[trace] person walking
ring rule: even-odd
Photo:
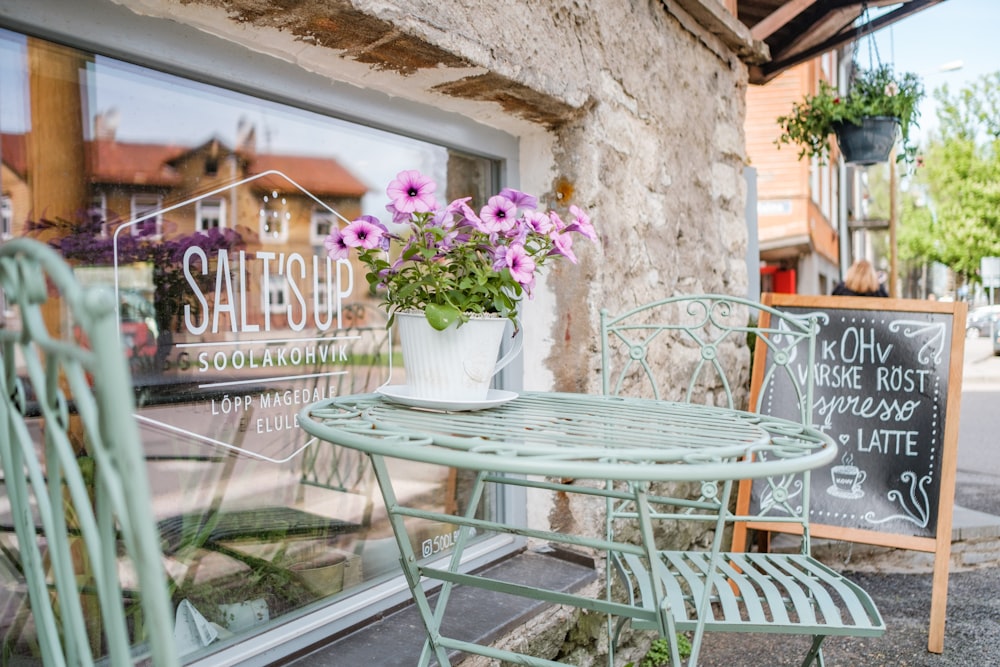
[[[878,275],[869,261],[864,259],[859,259],[853,263],[846,273],[845,279],[837,284],[832,291],[832,295],[843,296],[856,296],[889,297],[886,288],[879,281]]]

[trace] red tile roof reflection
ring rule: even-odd
[[[88,143],[88,154],[91,182],[98,183],[164,186],[172,187],[181,184],[180,175],[167,163],[187,150],[184,146],[138,143],[125,143],[112,140],[97,140]]]
[[[110,138],[86,142],[87,159],[91,182],[101,184],[120,184],[171,188],[183,185],[181,175],[175,168],[188,155],[196,156],[198,149],[176,145],[120,142]],[[277,175],[266,175],[254,183],[263,189],[276,189],[286,193],[294,189],[289,179],[316,196],[337,197],[361,197],[368,191],[368,187],[333,158],[237,152],[246,171],[242,176],[253,176],[274,170],[286,175],[287,179]],[[26,134],[0,133],[0,159],[21,177],[26,179],[28,167]],[[230,154],[228,149],[223,148],[223,155]]]
[[[25,135],[21,134],[6,134],[0,134],[0,159],[23,180],[26,180],[27,164],[27,151]]]
[[[362,197],[369,188],[335,160],[328,158],[267,154],[257,154],[249,157],[249,175],[261,174],[270,170],[278,171],[288,176],[304,189],[318,196]],[[257,181],[262,188],[287,190],[288,182],[278,175],[268,175]]]

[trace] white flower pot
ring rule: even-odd
[[[413,396],[427,399],[451,401],[478,401],[486,399],[493,376],[513,360],[520,349],[519,343],[501,359],[497,358],[507,322],[506,318],[484,316],[472,318],[462,326],[452,325],[440,332],[429,325],[423,313],[397,313],[395,323],[398,328],[409,393]]]

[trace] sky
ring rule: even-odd
[[[939,4],[915,13],[875,33],[879,62],[892,64],[896,72],[913,72],[923,79],[926,95],[921,107],[918,136],[923,137],[937,125],[932,92],[946,83],[951,94],[986,74],[1000,71],[1000,0],[946,0]],[[859,66],[869,67],[869,56],[864,39],[858,61]],[[942,67],[952,65],[961,60],[961,68],[951,71],[942,71]]]

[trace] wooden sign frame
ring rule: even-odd
[[[810,522],[810,534],[814,537],[934,553],[934,560],[928,650],[935,653],[943,653],[955,483],[957,468],[957,453],[967,305],[963,302],[945,302],[864,297],[814,296],[779,294],[766,294],[761,297],[764,304],[775,307],[813,308],[820,312],[855,311],[950,314],[952,318],[947,377],[947,392],[940,464],[940,481],[934,537],[916,536]],[[762,522],[736,523],[733,538],[733,549],[737,552],[746,548],[748,528],[769,532],[796,532],[786,524]],[[766,366],[765,351],[755,356],[751,379],[750,404],[755,406]],[[736,512],[745,516],[750,508],[753,480],[740,482]],[[767,313],[762,313],[761,324],[766,325]]]

